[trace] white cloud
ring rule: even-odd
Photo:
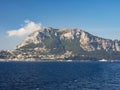
[[[27,20],[26,19],[25,24],[24,26],[20,28],[15,30],[11,30],[7,31],[8,36],[11,36],[9,37],[13,36],[17,36],[21,37],[29,34],[42,28],[41,24],[40,23],[36,23],[32,21]]]

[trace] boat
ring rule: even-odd
[[[72,62],[72,60],[67,60],[67,62]]]
[[[98,61],[102,62],[107,62],[107,60],[105,59],[102,59]]]

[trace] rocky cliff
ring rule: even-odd
[[[17,46],[18,50],[20,48],[26,47],[24,46],[29,46],[31,44],[37,45],[38,48],[40,48],[48,49],[47,45],[48,46],[54,45],[52,46],[54,47],[49,47],[50,51],[52,49],[59,48],[60,46],[64,48],[65,50],[64,42],[66,46],[68,41],[68,45],[69,44],[75,41],[76,41],[77,44],[76,47],[79,48],[83,49],[85,51],[94,51],[98,50],[113,51],[118,51],[119,53],[120,49],[120,41],[118,40],[116,40],[104,39],[93,35],[80,29],[75,28],[73,29],[65,29],[61,30],[50,28],[43,28],[39,30],[34,32],[25,39],[22,43]],[[34,48],[36,48],[35,46]],[[51,45],[48,45],[49,44]],[[39,44],[39,47],[38,46]]]
[[[34,32],[28,36],[27,36],[25,40],[24,40],[19,44],[15,50],[12,50],[8,52],[0,52],[0,58],[4,59],[5,60],[12,60],[23,61],[28,60],[26,61],[34,60],[32,61],[41,60],[70,60],[68,59],[77,60],[99,60],[103,59],[112,60],[119,60],[120,58],[120,41],[118,40],[114,40],[106,39],[99,37],[93,35],[89,33],[77,28],[69,29],[61,29],[63,30],[55,29],[50,27],[48,28],[42,28],[39,30]]]
[[[61,30],[48,27],[50,28],[42,28],[39,30],[34,32],[27,37],[26,38],[25,40],[18,45],[16,49],[10,52],[13,55],[10,55],[11,60],[12,59],[19,60],[35,59],[33,60],[51,60],[49,59],[56,60],[62,59],[62,60],[66,59],[79,60],[96,60],[105,59],[112,60],[116,60],[120,59],[120,41],[118,40],[114,40],[106,39],[96,36],[77,28],[69,29],[61,29]]]

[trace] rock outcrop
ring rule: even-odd
[[[34,32],[25,39],[22,43],[17,46],[18,49],[23,47],[32,43],[33,44],[43,44],[46,39],[50,39],[50,38],[54,39],[52,38],[59,39],[56,41],[60,41],[58,42],[63,45],[62,42],[63,41],[72,40],[74,40],[72,41],[77,40],[78,43],[79,41],[79,47],[86,51],[104,50],[107,51],[116,51],[120,52],[120,41],[118,40],[116,40],[104,39],[93,35],[80,29],[74,28],[76,29],[65,29],[61,30],[50,28],[41,28],[43,29]],[[45,47],[46,47],[45,43],[44,46]],[[55,43],[54,41],[53,43]]]

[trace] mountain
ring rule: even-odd
[[[120,58],[120,41],[118,40],[114,40],[106,39],[99,37],[93,35],[89,33],[77,28],[69,29],[62,29],[60,30],[49,27],[47,28],[41,28],[40,30],[36,31],[31,34],[17,46],[16,50],[11,51],[12,57],[10,58],[21,59],[19,60],[24,59],[32,58],[39,59],[65,59],[82,60],[93,60],[106,59],[110,60],[114,59],[115,60]]]
[[[44,28],[40,30],[33,33],[26,38],[22,43],[17,46],[18,50],[20,48],[27,47],[31,48],[29,47],[32,43],[33,44],[36,46],[32,48],[36,48],[38,44],[38,47],[47,48],[52,49],[64,47],[67,51],[67,49],[65,45],[74,42],[75,46],[77,46],[77,48],[81,48],[86,51],[94,51],[98,50],[113,51],[120,51],[120,42],[119,40],[115,40],[105,39],[92,35],[87,32],[84,31],[80,29],[67,29],[59,30],[51,28]]]

